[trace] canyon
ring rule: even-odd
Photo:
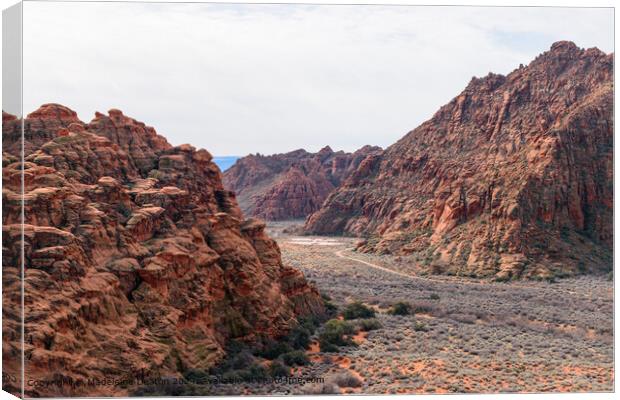
[[[310,153],[302,149],[282,154],[264,156],[259,154],[246,156],[240,159],[223,174],[224,184],[226,188],[236,193],[239,204],[244,214],[268,220],[283,220],[304,218],[318,210],[328,195],[353,173],[368,156],[381,153],[381,148],[373,146],[365,146],[352,153],[341,151],[335,152],[327,145],[316,153]]]
[[[314,154],[303,149],[269,156],[254,154],[241,158],[222,174],[208,151],[186,144],[174,146],[152,128],[114,108],[84,123],[73,110],[60,104],[45,104],[23,119],[3,112],[3,371],[19,375],[23,345],[26,396],[79,396],[375,393],[613,391],[613,91],[613,54],[581,48],[570,42],[557,42],[546,52],[508,74],[473,78],[464,91],[387,149],[367,145],[352,153],[324,148]],[[94,378],[128,382],[140,375],[165,379],[164,384],[136,386],[132,384],[90,386],[77,384]],[[208,377],[243,378],[234,383],[170,385],[169,378]],[[349,329],[336,349],[320,342],[329,325]],[[325,381],[294,386],[270,379],[279,376],[311,380],[325,377]],[[372,310],[372,317],[346,317],[351,305]],[[20,380],[3,386],[18,395]],[[407,313],[394,313],[397,304],[408,306]]]

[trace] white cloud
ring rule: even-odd
[[[29,112],[45,102],[58,102],[75,109],[83,120],[90,120],[95,110],[122,109],[126,114],[152,125],[173,144],[190,143],[219,155],[281,152],[303,147],[312,152],[328,144],[337,149],[353,150],[366,144],[389,145],[429,117],[464,88],[472,76],[481,76],[491,72],[505,73],[530,60],[558,40],[572,40],[582,47],[596,46],[608,52],[613,50],[613,9],[344,6],[94,3],[28,3],[24,7],[24,111]]]

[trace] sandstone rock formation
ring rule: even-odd
[[[329,196],[321,210],[310,216],[306,223],[306,231],[323,234],[343,233],[367,237],[359,250],[415,255],[418,264],[430,271],[461,275],[492,276],[502,280],[520,276],[544,278],[593,270],[611,270],[613,236],[613,55],[604,53],[595,48],[584,50],[569,42],[558,42],[528,65],[517,69],[506,76],[494,74],[472,80],[463,92],[442,108],[429,120],[409,133],[382,154],[367,158],[344,184]]]
[[[380,147],[366,146],[353,153],[335,152],[328,146],[314,154],[301,149],[287,153],[268,156],[252,155],[239,159],[233,166],[224,173],[224,186],[235,192],[241,208],[245,214],[269,220],[279,220],[304,218],[319,208],[330,193],[348,176],[353,172],[366,157],[381,152]]]
[[[76,113],[61,105],[47,104],[24,119],[26,146],[24,163],[19,162],[19,119],[3,114],[3,262],[5,315],[3,353],[5,365],[18,371],[20,360],[19,326],[20,274],[22,233],[20,184],[22,167],[24,183],[24,217],[23,244],[25,275],[25,371],[27,396],[124,395],[126,389],[112,385],[91,386],[66,384],[96,378],[128,380],[144,371],[151,376],[174,375],[184,368],[206,369],[223,357],[225,344],[232,338],[247,341],[284,335],[296,324],[296,316],[323,313],[323,303],[316,289],[307,283],[302,273],[282,264],[278,245],[264,233],[264,224],[253,219],[244,220],[233,193],[223,188],[221,174],[207,151],[186,145],[173,147],[152,128],[111,109],[107,116],[99,113],[89,124],[78,120]],[[34,380],[66,383],[34,386]]]

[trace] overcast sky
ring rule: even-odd
[[[613,9],[350,6],[160,4],[112,3],[60,3],[26,2],[24,8],[24,113],[30,112],[43,103],[57,102],[76,110],[83,121],[90,121],[95,112],[116,108],[152,126],[174,144],[190,143],[218,155],[269,154],[303,148],[313,152],[324,146],[352,151],[366,144],[388,146],[431,116],[437,109],[461,92],[473,76],[483,76],[491,71],[504,74],[529,61],[559,40],[571,40],[581,47],[597,47],[606,52],[613,51]]]

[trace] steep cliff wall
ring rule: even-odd
[[[225,344],[231,339],[252,341],[262,336],[279,337],[295,326],[297,316],[324,312],[320,296],[298,271],[282,264],[278,245],[264,233],[264,224],[251,219],[245,221],[232,192],[224,189],[220,172],[207,151],[186,145],[173,147],[152,128],[115,110],[83,124],[69,108],[49,103],[24,119],[26,143],[24,174],[25,357],[26,379],[78,381],[93,378],[128,379],[143,371],[153,376],[177,374],[181,368],[209,368],[223,356]],[[3,119],[3,262],[5,307],[19,304],[19,279],[21,231],[19,137],[21,121],[6,114]],[[27,396],[80,395],[123,395],[119,386],[78,387],[52,385],[35,387],[26,385]],[[11,313],[2,329],[4,363],[19,363],[19,313]]]
[[[434,272],[495,277],[502,279],[520,276],[540,277],[610,269],[613,235],[613,56],[594,49],[581,49],[571,42],[559,42],[526,66],[522,66],[506,76],[491,74],[483,78],[474,78],[463,92],[442,108],[430,119],[388,148],[383,154],[364,161],[355,173],[330,195],[321,209],[308,218],[306,229],[310,232],[325,234],[344,233],[368,237],[359,250],[417,255],[419,264]]]

